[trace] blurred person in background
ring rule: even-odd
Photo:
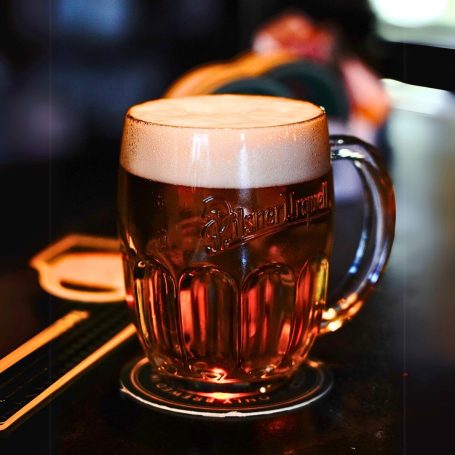
[[[334,19],[317,22],[305,13],[297,10],[290,10],[265,23],[254,35],[252,47],[255,52],[262,53],[274,52],[278,49],[285,49],[289,51],[301,60],[313,62],[329,68],[338,73],[341,78],[348,97],[349,107],[349,117],[347,125],[336,125],[333,121],[331,133],[344,132],[358,136],[369,142],[376,142],[376,133],[384,124],[390,109],[390,101],[380,81],[379,77],[357,53],[350,44],[342,29]]]

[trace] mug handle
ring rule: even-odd
[[[341,283],[329,297],[326,307],[323,313],[320,332],[322,334],[335,331],[360,310],[369,294],[374,288],[383,272],[389,256],[393,242],[395,227],[395,198],[392,182],[373,146],[355,137],[340,135],[330,136],[331,156],[332,161],[347,160],[353,164],[360,177],[365,192],[362,228],[359,243],[352,263]]]

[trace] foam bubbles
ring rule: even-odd
[[[326,173],[330,167],[328,136],[326,118],[322,109],[310,103],[282,98],[246,95],[211,95],[150,101],[130,108],[126,117],[120,161],[124,169],[138,176],[165,183],[212,188],[252,188],[290,184],[314,179]]]

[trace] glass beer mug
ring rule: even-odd
[[[122,242],[127,298],[144,352],[156,373],[165,380],[177,381],[189,390],[250,393],[272,387],[293,375],[305,361],[318,334],[335,330],[358,311],[381,275],[392,245],[395,215],[393,189],[389,178],[369,145],[350,137],[329,137],[324,109],[310,103],[282,98],[244,95],[208,95],[175,99],[161,99],[134,106],[127,113],[121,149],[119,184],[119,231]],[[334,206],[332,163],[339,160],[352,161],[360,176],[366,193],[362,234],[354,261],[337,296],[327,302],[327,285],[332,244],[332,218]]]

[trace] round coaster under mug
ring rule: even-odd
[[[333,381],[331,372],[323,363],[308,359],[299,369],[295,375],[273,390],[268,391],[266,387],[260,387],[258,394],[191,391],[156,374],[146,357],[128,363],[121,372],[121,391],[124,395],[148,408],[170,414],[177,414],[182,416],[212,419],[221,418],[231,420],[240,420],[245,418],[260,417],[285,413],[307,406],[326,395],[332,387]]]

